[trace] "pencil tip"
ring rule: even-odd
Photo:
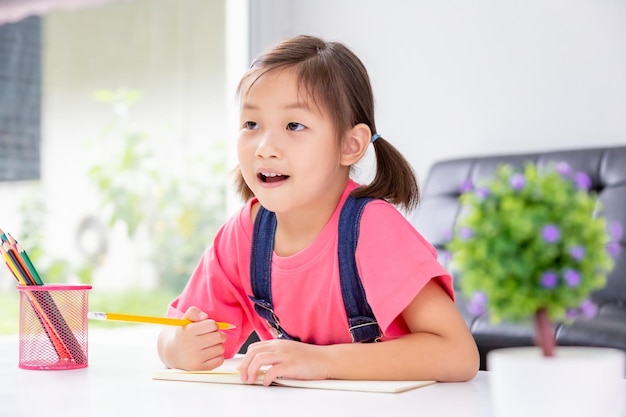
[[[101,320],[105,320],[106,318],[106,313],[98,312],[89,312],[87,313],[87,317],[88,319]]]

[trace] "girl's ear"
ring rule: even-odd
[[[370,143],[372,134],[370,129],[365,123],[359,123],[353,127],[346,133],[346,137],[342,149],[341,164],[345,166],[349,166],[353,165],[363,157],[367,150]]]

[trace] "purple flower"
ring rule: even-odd
[[[544,240],[548,243],[553,243],[557,242],[560,238],[560,232],[557,226],[553,224],[549,224],[545,226],[544,227],[542,231],[542,236]]]
[[[598,306],[588,299],[583,300],[578,308],[571,308],[566,311],[566,316],[570,319],[575,319],[581,316],[585,318],[592,318],[596,315],[598,310]]]
[[[440,252],[440,259],[441,263],[446,264],[451,260],[452,256],[451,252],[445,250]]]
[[[556,171],[564,177],[568,177],[571,176],[572,172],[572,168],[570,166],[567,162],[561,161],[562,162],[558,162],[555,166]]]
[[[468,240],[472,238],[473,236],[473,231],[471,228],[467,227],[464,227],[459,230],[459,237],[463,240]]]
[[[569,268],[564,271],[563,275],[564,279],[568,286],[572,287],[576,287],[580,284],[581,278],[581,276],[579,272],[575,270]]]
[[[616,240],[614,241],[619,241],[623,235],[623,231],[621,223],[615,222],[609,226],[609,233],[612,239]]]
[[[452,238],[453,237],[453,233],[451,229],[446,229],[448,230],[444,231],[442,238],[445,242],[449,242]]]
[[[512,188],[516,190],[519,190],[523,188],[525,184],[525,178],[523,174],[519,173],[514,173],[511,178],[509,182]]]
[[[569,252],[571,257],[576,261],[580,261],[585,255],[585,249],[584,247],[579,245],[574,245],[576,246],[571,247]]]
[[[541,276],[541,285],[545,288],[553,288],[557,285],[558,281],[558,277],[556,273],[550,271],[545,273]]]
[[[579,190],[589,190],[591,187],[591,180],[589,176],[584,172],[577,172],[575,175],[575,179],[574,179],[576,186]]]
[[[460,188],[460,192],[462,193],[466,193],[471,191],[474,190],[474,185],[471,179],[467,179],[461,184]]]
[[[486,311],[486,304],[487,300],[486,295],[482,292],[475,292],[472,296],[467,306],[467,309],[472,315],[477,316],[483,315]]]
[[[476,195],[481,199],[485,199],[490,195],[490,191],[489,189],[485,187],[481,187],[481,188],[476,189]]]
[[[608,243],[606,248],[608,253],[612,258],[616,258],[620,252],[621,250],[619,243],[615,242],[612,242]]]
[[[571,308],[566,310],[566,317],[571,320],[573,320],[579,317],[580,313],[580,311],[579,309]]]
[[[580,311],[582,315],[586,318],[592,318],[596,315],[598,310],[598,306],[590,300],[586,298],[581,304],[579,308]]]

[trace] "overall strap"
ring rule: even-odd
[[[366,297],[357,268],[355,256],[359,235],[361,217],[365,206],[372,198],[354,198],[350,195],[341,210],[338,231],[338,253],[340,276],[340,283],[346,314],[348,318],[348,326],[354,343],[361,342],[377,342],[382,336],[382,332],[368,303]],[[252,244],[250,267],[251,284],[253,296],[247,296],[255,303],[254,309],[260,317],[266,320],[275,331],[278,338],[293,340],[300,340],[291,336],[281,327],[278,317],[274,313],[271,288],[271,266],[277,222],[275,214],[267,210],[261,206],[255,219]]]
[[[366,205],[373,198],[356,198],[349,196],[342,208],[339,219],[338,254],[342,295],[348,320],[349,329],[352,336],[353,342],[377,342],[382,336],[382,332],[367,301],[365,292],[358,272],[355,255],[359,237],[361,216]]]
[[[276,337],[291,340],[298,340],[285,332],[280,325],[279,321],[274,312],[274,308],[272,303],[271,280],[271,267],[277,222],[275,214],[260,206],[254,225],[250,265],[250,269],[251,285],[254,296],[248,296],[255,304],[254,309],[260,317],[266,320],[271,327],[276,331]]]

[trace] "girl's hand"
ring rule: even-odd
[[[224,343],[226,336],[219,330],[215,321],[208,318],[207,314],[196,307],[190,307],[182,317],[193,322],[184,326],[165,330],[173,333],[166,349],[167,360],[165,361],[168,366],[188,370],[210,370],[222,364],[224,360]]]
[[[293,341],[277,339],[257,342],[249,346],[246,354],[239,368],[241,381],[251,383],[257,379],[258,373],[262,367],[268,367],[263,378],[263,385],[268,386],[276,379],[282,377],[286,378],[308,380],[328,378],[326,357],[324,347]]]

